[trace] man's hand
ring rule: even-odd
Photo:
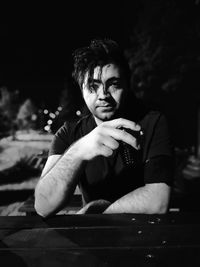
[[[137,150],[139,149],[138,139],[132,135],[124,130],[122,129],[129,129],[133,131],[139,131],[142,129],[137,123],[121,118],[120,119],[116,119],[109,121],[103,122],[92,131],[77,142],[81,151],[82,158],[85,160],[90,160],[97,156],[103,156],[108,157],[112,155],[113,151],[117,149],[119,145],[119,141],[122,141],[130,145]]]

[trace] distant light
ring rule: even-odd
[[[48,120],[47,123],[49,125],[50,125],[54,122],[52,120]]]
[[[59,115],[59,111],[56,111],[55,114],[58,115]]]
[[[48,114],[48,110],[46,109],[42,112],[44,112],[44,114]]]
[[[53,120],[56,116],[55,114],[51,112],[49,115]]]
[[[142,81],[138,83],[138,87],[142,87],[143,86],[143,82]]]
[[[80,116],[81,115],[81,111],[79,110],[77,110],[76,113],[77,116]]]
[[[45,131],[49,132],[50,130],[50,126],[48,125],[47,124],[44,128]]]
[[[31,116],[31,120],[35,121],[36,119],[37,121],[37,116],[38,115],[34,114]]]
[[[62,107],[60,106],[56,109],[59,111],[63,110],[62,109]]]

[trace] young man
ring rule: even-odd
[[[83,98],[89,110],[89,114],[76,121],[66,122],[56,133],[51,146],[48,159],[35,190],[35,208],[38,214],[45,217],[55,214],[66,206],[76,187],[78,185],[82,194],[83,202],[83,208],[77,213],[81,214],[88,213],[165,213],[168,207],[172,177],[172,152],[169,134],[165,118],[160,112],[147,110],[131,93],[129,89],[129,67],[117,43],[108,39],[104,40],[93,40],[89,46],[76,50],[74,54],[74,70],[73,75],[80,87]]]

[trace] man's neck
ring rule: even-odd
[[[95,121],[97,125],[97,126],[101,124],[103,121],[99,119],[94,116],[93,116]]]
[[[94,119],[97,125],[97,126],[104,122],[104,121],[98,118],[94,116],[93,117]],[[107,121],[115,119],[120,117],[121,116],[116,116],[111,119],[107,120],[104,120]]]

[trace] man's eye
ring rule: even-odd
[[[96,84],[90,84],[89,87],[90,91],[97,91],[97,90],[99,86]]]
[[[120,83],[117,82],[115,83],[110,84],[110,87],[115,88],[120,88]]]

